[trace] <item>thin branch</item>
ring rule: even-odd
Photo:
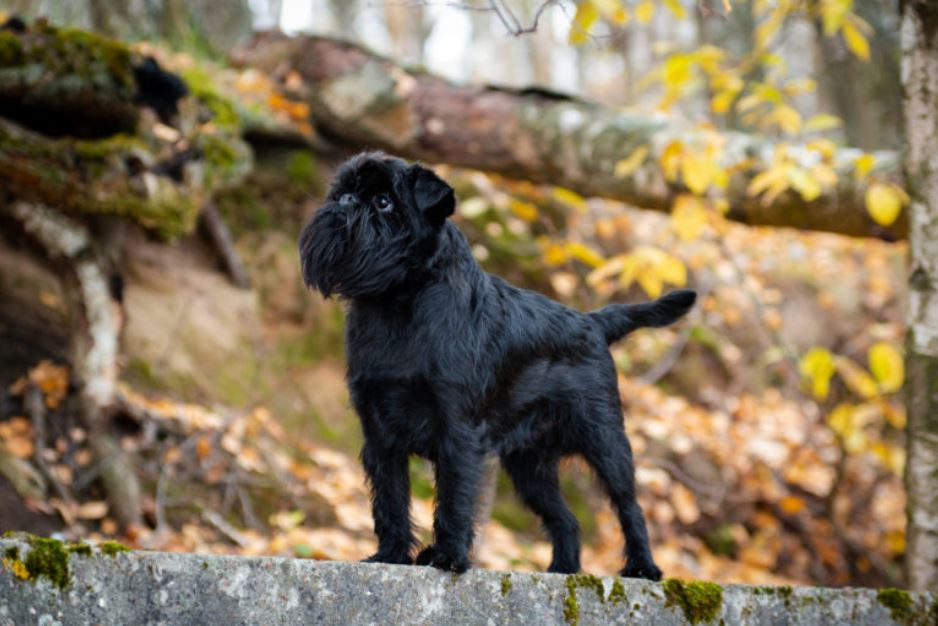
[[[72,505],[74,501],[70,493],[51,470],[43,455],[46,443],[45,408],[43,393],[35,384],[29,384],[24,395],[24,407],[32,422],[34,434],[34,461],[45,479],[54,489],[58,495],[66,505]]]

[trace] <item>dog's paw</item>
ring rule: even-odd
[[[381,563],[407,565],[413,565],[414,561],[407,553],[385,553],[379,552],[361,561],[365,563]]]
[[[451,553],[438,548],[434,545],[430,545],[419,552],[415,561],[417,565],[432,566],[445,571],[453,572],[460,574],[468,570],[470,565],[468,557],[464,552],[458,553]]]
[[[579,565],[574,563],[556,563],[552,562],[547,570],[548,573],[573,574],[578,573],[580,569]]]
[[[624,577],[645,579],[653,581],[660,581],[662,577],[662,572],[653,562],[649,561],[644,562],[638,561],[629,561],[619,574]]]

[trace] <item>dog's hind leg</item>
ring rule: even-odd
[[[636,499],[634,472],[631,447],[623,429],[620,412],[616,411],[610,418],[615,424],[591,431],[588,441],[583,441],[582,454],[597,474],[610,499],[619,519],[626,541],[626,565],[621,572],[622,576],[660,580],[662,573],[653,560],[642,509]]]
[[[548,571],[559,573],[577,573],[580,568],[580,551],[579,524],[563,499],[559,486],[557,457],[547,458],[532,452],[519,452],[502,456],[501,461],[523,502],[541,518],[553,544],[553,556]]]

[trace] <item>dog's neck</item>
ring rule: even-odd
[[[434,251],[421,266],[412,271],[405,282],[391,287],[386,291],[379,294],[351,298],[351,305],[368,310],[375,307],[401,310],[408,309],[424,290],[430,289],[442,283],[448,283],[460,291],[473,290],[484,280],[485,273],[476,261],[465,237],[456,225],[447,220],[440,230]]]

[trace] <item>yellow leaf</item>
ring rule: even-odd
[[[832,159],[836,150],[835,144],[830,140],[822,138],[818,138],[811,141],[806,144],[806,148],[818,152],[826,160]],[[806,130],[811,121],[811,120],[806,123]]]
[[[894,185],[883,183],[873,183],[867,190],[865,198],[868,212],[877,223],[884,226],[889,226],[897,219],[902,207],[902,197]]]
[[[807,131],[823,131],[832,129],[841,126],[842,122],[839,117],[825,113],[820,113],[813,116],[806,121],[803,128]]]
[[[623,258],[623,263],[619,278],[619,285],[624,289],[629,287],[635,279],[639,269],[639,263],[635,255],[628,255]]]
[[[842,33],[847,47],[859,58],[865,61],[869,60],[870,56],[869,44],[864,36],[856,26],[850,20],[843,22]]]
[[[769,41],[777,31],[781,25],[782,21],[780,13],[775,12],[757,27],[754,35],[757,48],[764,49]]]
[[[512,198],[509,203],[510,210],[521,219],[528,222],[532,222],[536,220],[538,216],[538,208],[531,203]]]
[[[639,284],[649,297],[654,298],[658,298],[661,294],[663,290],[663,283],[661,278],[655,271],[646,271],[639,273],[637,279]]]
[[[567,262],[568,257],[564,247],[556,243],[551,243],[545,247],[544,253],[545,261],[552,266],[557,266]]]
[[[568,33],[568,42],[572,45],[580,45],[586,42],[589,38],[589,33],[590,29],[599,16],[599,12],[595,4],[590,0],[582,0],[578,5]]]
[[[853,0],[823,0],[820,4],[822,16],[824,36],[832,36],[840,29],[847,15],[852,8]]]
[[[601,266],[590,272],[586,279],[587,284],[592,287],[595,287],[604,281],[621,272],[625,265],[625,256],[616,256],[608,260]]]
[[[789,515],[795,515],[806,509],[806,503],[802,498],[792,495],[783,496],[779,501],[779,506],[783,512]]]
[[[660,163],[666,180],[673,183],[677,178],[684,148],[683,144],[680,140],[676,140],[669,143],[663,150],[659,158]]]
[[[683,6],[679,0],[664,0],[664,3],[677,19],[682,19],[686,17],[686,12]]]
[[[716,174],[717,167],[713,159],[704,154],[694,152],[690,152],[683,157],[681,164],[681,173],[684,184],[692,192],[699,195],[704,193],[713,181]]]
[[[722,4],[724,11],[725,16],[728,16],[732,11],[732,6],[730,2],[730,0],[722,0]]]
[[[665,85],[672,88],[677,88],[689,81],[692,77],[692,59],[691,55],[685,54],[672,54],[665,62],[663,67],[662,80]]]
[[[868,358],[871,371],[883,391],[887,393],[898,391],[902,386],[904,379],[904,364],[901,354],[894,346],[886,342],[878,342],[869,348]]]
[[[570,205],[576,209],[581,211],[587,209],[587,204],[585,199],[574,191],[561,187],[554,187],[552,191],[554,198],[563,203]]]
[[[906,458],[905,450],[902,447],[881,442],[874,442],[870,447],[870,452],[888,469],[898,476],[903,476]]]
[[[829,392],[829,386],[830,380],[835,370],[835,366],[833,356],[827,348],[815,347],[809,350],[801,359],[799,363],[799,372],[811,382],[812,394],[819,399],[825,399]]]
[[[717,93],[711,100],[711,107],[714,112],[719,114],[726,113],[730,108],[737,94],[737,92],[730,90],[724,90]]]
[[[787,171],[789,181],[791,185],[801,196],[805,201],[809,202],[819,197],[822,191],[821,186],[818,181],[813,178],[809,172],[799,167],[791,166]]]
[[[872,154],[864,154],[854,160],[854,169],[855,177],[858,181],[864,179],[868,173],[872,170],[876,163],[876,157]]]
[[[602,266],[605,262],[604,258],[594,250],[585,244],[578,242],[568,242],[565,247],[566,253],[571,257],[581,261],[596,268]]]
[[[840,376],[851,390],[865,400],[870,399],[878,395],[879,390],[876,382],[863,368],[847,357],[838,357],[836,360],[836,369]]]
[[[784,167],[774,166],[754,176],[747,188],[747,194],[751,196],[758,195],[767,189],[780,183],[784,183],[787,188],[787,173]]]
[[[625,177],[632,173],[643,163],[649,152],[649,148],[646,144],[637,148],[625,158],[616,163],[614,173],[616,177]]]
[[[801,116],[794,108],[788,105],[783,104],[777,106],[774,113],[774,118],[776,122],[783,131],[789,134],[797,134],[801,128]]]
[[[830,412],[827,418],[828,426],[837,434],[842,437],[853,429],[853,424],[852,416],[854,412],[855,407],[848,403],[840,403],[834,410]]]
[[[687,276],[686,267],[680,259],[671,255],[666,255],[657,268],[658,274],[663,281],[680,287],[686,285]]]
[[[683,241],[691,241],[697,239],[705,226],[709,215],[704,203],[699,198],[682,193],[675,201],[671,216],[671,226]]]
[[[644,0],[639,3],[635,9],[636,19],[642,24],[648,24],[654,16],[656,8],[655,3],[651,0]]]

